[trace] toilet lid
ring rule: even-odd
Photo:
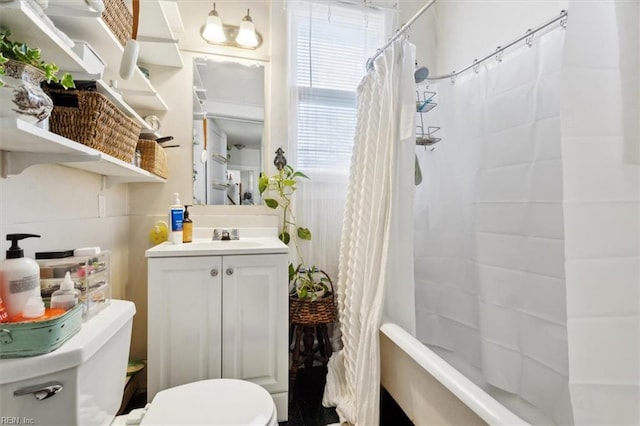
[[[211,379],[191,383],[164,390],[156,394],[141,422],[142,425],[255,425],[266,426],[274,415],[275,407],[273,400],[268,392],[260,386],[250,382],[233,379]]]

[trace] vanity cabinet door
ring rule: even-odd
[[[221,377],[221,311],[222,258],[218,256],[201,257],[148,258],[148,401],[159,391],[171,387],[204,379]]]
[[[288,293],[287,254],[272,254],[268,255],[241,255],[223,256],[223,276],[222,294],[223,300],[223,329],[222,333],[223,363],[222,371],[223,377],[242,379],[257,383],[272,393],[282,392],[288,390]]]

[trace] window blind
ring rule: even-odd
[[[296,115],[293,119],[295,124],[296,168],[306,171],[345,172],[349,167],[356,125],[356,89],[366,71],[366,62],[387,39],[391,25],[391,12],[359,6],[342,5],[324,1],[320,2],[295,2],[291,11],[292,37],[290,46],[292,50],[292,81],[297,95],[294,99]]]

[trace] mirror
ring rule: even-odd
[[[253,205],[262,203],[258,189],[258,180],[262,165],[264,130],[265,66],[207,58],[195,58],[193,65],[194,72],[193,119],[193,204],[234,205]]]

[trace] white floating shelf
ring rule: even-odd
[[[167,181],[149,172],[101,152],[43,129],[19,119],[11,118],[0,118],[0,150],[5,151],[2,167],[2,176],[6,177],[19,174],[28,167],[38,164],[60,164],[106,176],[109,184],[140,182],[161,183]]]
[[[87,41],[99,54],[106,64],[103,79],[107,82],[116,81],[118,89],[122,91],[124,101],[133,108],[156,111],[167,111],[168,107],[149,81],[139,69],[135,69],[133,77],[129,80],[121,79],[119,74],[120,64],[123,54],[124,48],[101,18],[70,16],[51,16],[51,20],[55,23],[56,27],[65,32],[70,38]]]
[[[139,24],[138,35],[140,48],[138,62],[147,64],[181,68],[184,66],[178,46],[178,41],[175,37],[171,28],[172,24],[169,21],[169,16],[164,7],[161,1],[152,0],[141,1],[140,10],[141,18]],[[150,38],[157,39],[157,41],[145,41],[145,38]]]
[[[0,3],[0,26],[10,30],[12,41],[26,42],[31,46],[40,48],[43,60],[47,62],[53,62],[63,71],[88,73],[86,66],[83,61],[59,35],[45,23],[42,18],[22,1],[13,1],[8,3]]]

